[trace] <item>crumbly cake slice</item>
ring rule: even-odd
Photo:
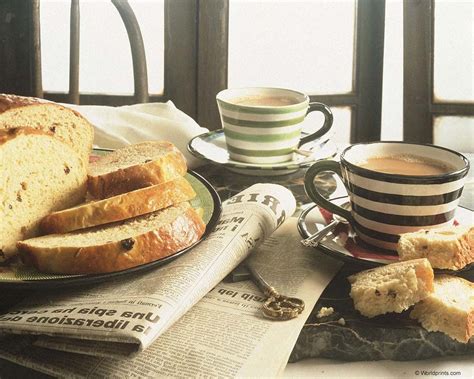
[[[54,233],[64,233],[72,231],[123,220],[159,210],[175,204],[190,200],[197,195],[189,183],[183,176],[176,179],[160,184],[136,190],[102,200],[92,201],[78,206],[53,213],[43,218],[40,225],[41,231],[47,234]]]
[[[153,261],[173,254],[178,251],[191,245],[201,237],[205,230],[205,224],[188,202],[184,202],[159,211],[124,221],[65,234],[53,234],[18,242],[18,248],[22,253],[25,262],[32,264],[40,271],[52,273],[75,274],[92,274],[118,271]]]
[[[54,137],[39,130],[28,128],[17,128],[19,129],[0,130],[0,187],[2,191],[0,202],[0,256],[2,261],[16,253],[16,242],[37,235],[39,223],[42,218],[53,211],[73,206],[84,200],[87,175],[85,164],[78,154],[67,145]]]
[[[468,281],[463,278],[445,275],[440,275],[435,278],[434,283],[434,292],[428,297],[416,304],[410,315],[410,317],[419,321],[423,327],[429,331],[440,331],[463,343],[467,343],[474,334],[474,283]]]
[[[354,306],[361,314],[370,318],[390,312],[394,312],[399,313],[409,308],[410,306],[423,299],[433,292],[433,280],[434,276],[433,271],[427,259],[423,258],[404,262],[399,262],[360,272],[348,277],[351,287],[350,295],[354,302]]]
[[[97,199],[101,199],[168,181],[185,175],[187,168],[185,157],[172,143],[165,141],[146,141],[119,149],[101,157],[90,165],[89,169],[88,190],[91,196]]]
[[[427,258],[430,262],[433,268],[458,270],[469,264],[474,262],[474,226],[455,226],[442,228],[421,230],[417,232],[401,234],[398,244],[397,249],[401,261],[419,258]]]
[[[79,154],[84,161],[88,162],[89,157],[92,147],[94,135],[94,128],[84,117],[77,112],[73,110],[53,102],[49,102],[42,99],[14,95],[0,94],[0,129],[8,129],[20,127],[28,127],[49,132],[68,145]]]

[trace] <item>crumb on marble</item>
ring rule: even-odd
[[[329,316],[334,313],[334,311],[333,307],[322,307],[318,312],[316,317],[319,318],[325,317]]]

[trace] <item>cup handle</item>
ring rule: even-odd
[[[308,110],[306,114],[307,116],[311,112],[315,111],[319,111],[323,113],[325,118],[323,126],[315,132],[302,138],[301,139],[298,146],[299,147],[306,143],[314,140],[320,137],[326,133],[331,129],[333,122],[333,115],[330,109],[325,104],[317,102],[313,102],[309,104]]]
[[[314,184],[314,179],[318,173],[326,171],[334,172],[342,179],[341,167],[339,162],[330,160],[325,161],[318,161],[309,168],[305,174],[304,183],[305,190],[308,196],[318,205],[325,209],[346,219],[349,223],[353,224],[354,220],[351,212],[331,202],[321,195],[315,187]]]

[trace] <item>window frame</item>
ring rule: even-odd
[[[214,130],[220,128],[220,124],[215,95],[221,90],[227,88],[229,0],[165,0],[165,60],[164,95],[150,95],[149,102],[173,101],[177,107],[192,117],[202,126]],[[357,0],[356,7],[353,77],[353,89],[351,93],[345,94],[310,95],[310,100],[322,102],[331,107],[347,106],[351,108],[350,142],[375,141],[381,138],[381,125],[385,11],[385,0]],[[43,93],[41,86],[41,68],[39,32],[39,0],[31,0],[27,2],[19,2],[15,0],[5,0],[6,7],[23,16],[27,15],[18,27],[26,34],[30,48],[16,51],[15,60],[28,63],[16,67],[23,82],[30,84],[21,86],[14,80],[8,79],[8,69],[4,75],[0,70],[0,81],[11,80],[0,89],[6,92],[42,97],[59,102],[68,102],[70,99],[66,93]],[[80,104],[116,105],[126,105],[134,102],[134,96],[124,96],[101,94],[80,94],[79,100]],[[9,36],[17,46],[25,42],[16,28]],[[0,51],[0,58],[4,58],[7,54]],[[28,4],[26,13],[24,4]]]
[[[381,140],[381,124],[383,69],[385,13],[385,0],[357,0],[356,5],[356,11],[353,76],[353,89],[351,93],[345,94],[310,95],[310,100],[322,102],[331,107],[342,106],[347,106],[351,107],[350,143]],[[199,124],[212,130],[219,128],[220,123],[215,96],[221,90],[227,88],[228,53],[229,0],[206,0],[199,3],[198,102],[197,120]]]
[[[403,5],[404,29],[404,73],[403,118],[404,122],[403,131],[404,140],[408,142],[425,143],[434,143],[434,119],[438,116],[474,116],[474,103],[436,101],[434,97],[434,52],[435,0],[421,0],[415,1],[405,0]]]

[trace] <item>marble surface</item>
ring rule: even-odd
[[[473,341],[467,345],[459,344],[440,333],[429,333],[424,331],[404,314],[371,320],[364,319],[355,312],[348,297],[347,275],[358,267],[344,267],[323,294],[303,329],[291,355],[289,363],[284,372],[283,377],[315,377],[319,376],[332,377],[385,377],[389,378],[414,377],[425,375],[444,375],[439,372],[454,372],[458,378],[474,378],[473,359],[474,350]],[[255,177],[237,174],[215,165],[206,165],[195,170],[211,182],[223,200],[228,198],[255,183],[262,182],[282,184],[294,193],[299,209],[309,202],[303,187],[304,170],[282,176],[264,177]],[[41,378],[48,377],[0,359],[0,378],[32,377]],[[474,170],[471,170],[460,205],[474,209]],[[2,293],[0,297],[1,301],[0,310],[21,299],[22,293]],[[320,177],[320,184],[327,196],[332,195],[336,187],[336,181],[331,177]],[[333,306],[337,312],[330,317],[325,319],[316,319],[316,313],[323,306]],[[346,325],[339,325],[338,320],[343,317]],[[405,361],[408,359],[424,359],[413,361]],[[474,155],[469,155],[471,162]]]

